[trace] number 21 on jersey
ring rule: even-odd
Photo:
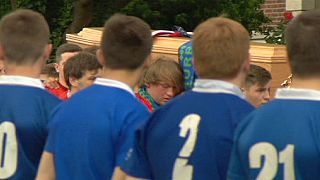
[[[187,165],[189,157],[190,157],[194,149],[197,140],[198,132],[198,128],[201,118],[199,115],[195,114],[192,114],[188,115],[181,121],[180,126],[180,132],[179,136],[185,138],[187,138],[182,148],[179,153],[179,158],[176,159],[174,166],[173,173],[173,178],[171,179],[178,180],[190,180],[192,179],[193,171],[193,166],[191,165]]]
[[[11,122],[7,121],[0,123],[0,179],[6,179],[12,176],[13,176],[16,171],[17,167],[18,153],[18,148],[16,134],[16,130],[15,125]]]
[[[278,171],[279,167],[278,167],[280,163],[285,165],[284,166],[284,180],[294,180],[295,178],[294,165],[294,145],[290,144],[287,145],[282,151],[278,153],[277,150],[273,144],[266,142],[262,142],[254,145],[250,148],[249,154],[250,164],[250,168],[262,168],[259,173],[257,179],[260,180],[269,180],[274,179]],[[264,160],[263,167],[261,161],[264,156]]]

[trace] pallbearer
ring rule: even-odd
[[[233,141],[233,133],[240,120],[255,108],[243,99],[243,95],[239,87],[243,82],[249,69],[249,35],[242,25],[229,19],[219,17],[209,19],[197,27],[193,37],[194,61],[195,67],[200,78],[195,81],[195,87],[191,90],[178,97],[162,107],[152,115],[147,124],[137,132],[136,144],[132,150],[128,152],[128,158],[126,166],[122,169],[133,179],[139,178],[169,180],[173,179],[178,180],[192,180],[190,179],[202,180],[206,179],[225,180]]]

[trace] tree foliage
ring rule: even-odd
[[[70,33],[76,33],[85,26],[103,26],[105,20],[113,14],[119,12],[140,17],[150,24],[153,29],[170,29],[175,25],[181,26],[188,31],[193,31],[196,26],[207,18],[215,16],[223,15],[241,22],[247,28],[250,33],[253,30],[260,31],[261,25],[269,21],[260,9],[260,6],[265,0],[179,0],[1,0],[0,13],[0,17],[15,8],[27,8],[35,10],[42,13],[46,18],[50,26],[52,37],[51,37],[54,47],[58,47],[64,40],[64,35],[67,30]]]
[[[220,4],[220,11],[225,14],[232,19],[233,19],[242,23],[247,30],[251,33],[253,31],[262,31],[261,27],[262,27],[263,24],[270,22],[270,19],[265,16],[263,12],[260,8],[260,5],[264,3],[264,0],[245,0],[241,1],[237,0],[223,0]]]
[[[260,9],[260,6],[265,0],[246,0],[242,1],[236,0],[169,0],[133,0],[125,7],[121,11],[127,14],[138,16],[145,20],[155,29],[170,29],[174,25],[183,26],[187,31],[192,31],[199,23],[211,17],[223,15],[240,22],[247,28],[249,32],[254,30],[259,31],[262,24],[269,22],[269,20]]]

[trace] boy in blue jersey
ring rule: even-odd
[[[103,67],[100,75],[103,78],[97,78],[94,84],[90,87],[76,94],[68,101],[59,106],[53,114],[52,120],[49,125],[49,135],[46,147],[39,170],[38,179],[49,179],[53,178],[62,179],[75,179],[80,180],[99,179],[111,179],[112,176],[119,177],[124,175],[118,167],[124,165],[126,154],[133,143],[134,131],[148,118],[150,113],[144,105],[140,103],[133,93],[132,89],[136,84],[144,68],[144,64],[149,57],[152,46],[152,39],[149,26],[139,18],[117,14],[113,16],[106,22],[101,41],[101,48],[98,53],[98,58]]]
[[[42,68],[45,64],[51,52],[52,46],[49,42],[49,28],[47,22],[41,14],[30,10],[16,10],[2,18],[0,22],[0,59],[4,61],[6,74],[0,76],[0,175],[0,179],[21,180],[19,179],[32,180],[35,178],[37,169],[47,136],[47,126],[49,115],[52,110],[60,101],[60,100],[46,91],[43,86],[39,78]]]
[[[304,12],[290,22],[287,27],[285,34],[287,45],[288,62],[295,78],[291,85],[291,89],[278,89],[274,100],[259,109],[251,114],[240,124],[235,136],[235,143],[228,172],[228,179],[236,180],[247,179],[319,179],[320,175],[320,155],[319,151],[320,145],[320,139],[319,135],[320,129],[320,68],[320,10],[314,10],[312,11]]]
[[[195,81],[195,86],[192,90],[187,92],[173,100],[156,111],[142,128],[137,133],[136,143],[133,149],[128,152],[128,159],[125,166],[121,167],[129,175],[128,179],[134,179],[141,178],[145,179],[178,180],[189,180],[194,179],[198,180],[209,179],[222,180],[226,179],[227,169],[233,141],[232,143],[235,128],[242,118],[254,109],[244,98],[239,86],[243,83],[249,68],[249,35],[243,26],[236,22],[226,18],[219,17],[209,19],[197,27],[193,37],[194,60],[195,67],[200,78]]]

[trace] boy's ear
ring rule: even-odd
[[[43,57],[45,62],[48,60],[51,54],[53,45],[52,44],[48,44],[45,48],[44,56]]]
[[[152,54],[150,54],[146,59],[143,64],[144,65],[142,65],[144,69],[146,69],[150,67],[150,66],[153,62]]]
[[[249,52],[248,58],[245,62],[244,67],[245,72],[248,73],[250,70],[251,54]]]
[[[58,63],[54,63],[54,65],[56,72],[60,73],[59,72],[59,64]]]
[[[0,44],[0,61],[4,61],[4,50],[2,46]]]
[[[77,79],[73,77],[69,77],[69,81],[72,87],[78,87],[79,84],[78,79]]]
[[[47,44],[49,45],[45,46],[44,51],[42,57],[43,58],[39,60],[42,62],[40,62],[42,67],[44,67],[46,65],[47,61],[49,58],[52,51],[52,44]]]
[[[96,53],[97,58],[99,63],[104,67],[106,63],[105,59],[102,53],[102,50],[100,49],[98,49]]]
[[[195,71],[198,76],[199,76],[199,75],[197,71],[198,68],[197,65],[198,67],[197,60],[193,57],[192,63],[194,71]],[[179,65],[181,66],[180,62]],[[199,78],[200,78],[201,77],[199,77]]]

